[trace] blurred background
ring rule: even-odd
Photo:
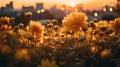
[[[114,19],[115,18],[120,16],[120,0],[0,0],[0,17],[5,16],[17,18],[15,19],[16,23],[23,22],[27,21],[25,20],[26,18],[25,13],[30,12],[32,16],[27,19],[31,20],[35,20],[38,21],[38,20],[42,22],[44,25],[45,20],[48,19],[52,20],[53,19],[57,19],[61,24],[62,19],[68,14],[71,12],[76,11],[81,11],[86,13],[88,17],[88,21],[89,21],[94,18],[97,18],[99,20],[105,20],[109,21]]]

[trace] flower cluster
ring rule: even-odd
[[[21,23],[17,25],[12,25],[13,20],[9,18],[4,17],[0,18],[0,67],[119,67],[120,61],[120,29],[120,18],[117,18],[114,20],[109,21],[103,20],[98,21],[97,19],[94,19],[89,22],[87,22],[87,17],[85,13],[79,12],[73,12],[68,15],[62,20],[62,25],[64,26],[60,26],[58,21],[56,19],[52,20],[46,20],[46,24],[44,25],[37,21],[30,21],[30,22],[27,26]],[[4,29],[3,26],[7,26],[6,25],[11,28]]]
[[[116,34],[120,34],[120,18],[116,18],[113,22],[111,20],[111,23],[112,27]]]
[[[0,31],[9,29],[10,27],[11,29],[10,22],[10,18],[6,17],[1,17],[0,20]]]

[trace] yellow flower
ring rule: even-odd
[[[10,23],[10,18],[6,17],[1,17],[0,20],[0,30],[3,30],[1,31],[6,30],[11,28]]]
[[[32,12],[26,12],[25,15],[25,17],[30,17],[28,18],[32,17]]]
[[[15,59],[19,60],[22,59],[27,60],[25,61],[30,61],[30,57],[29,53],[27,49],[18,49],[15,54]]]
[[[112,27],[116,34],[120,34],[120,18],[116,18],[113,22],[112,20],[111,23],[110,23]]]
[[[107,31],[109,29],[109,25],[107,21],[99,21],[99,23],[96,23],[97,30],[99,31],[103,30],[101,31]]]
[[[28,27],[27,28],[32,34],[33,36],[38,38],[42,36],[44,30],[44,26],[42,26],[40,22],[30,21],[30,23]]]
[[[4,30],[4,31],[12,28],[11,27],[11,26],[6,25],[2,25],[0,29],[0,30]]]
[[[75,32],[79,31],[81,27],[86,27],[87,25],[86,20],[87,22],[87,18],[86,14],[81,12],[76,11],[71,13],[65,17],[64,18],[62,21],[62,24],[65,29],[69,31],[74,31]]]
[[[54,61],[49,62],[49,60],[47,58],[46,60],[42,60],[41,63],[41,65],[37,67],[58,67],[60,66],[57,66],[56,62]]]
[[[1,17],[0,20],[0,27],[1,25],[5,25],[9,24],[10,20],[10,18],[8,17]]]

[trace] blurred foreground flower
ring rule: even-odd
[[[116,34],[120,34],[120,18],[116,18],[113,22],[111,22],[112,27]]]
[[[0,30],[3,30],[1,31],[6,30],[11,28],[10,24],[11,26],[10,22],[10,18],[6,17],[1,17],[0,20]]]
[[[112,57],[112,53],[110,49],[106,49],[102,51],[100,55],[101,58],[104,59],[110,59]]]
[[[30,61],[30,57],[31,58],[27,49],[18,49],[15,54],[15,59],[20,60],[25,59],[23,60]]]
[[[41,63],[41,65],[37,67],[58,67],[60,66],[57,66],[56,62],[54,61],[49,62],[49,60],[47,58],[46,60],[42,60]]]
[[[2,24],[6,25],[4,24],[9,24],[10,18],[6,17],[1,17],[0,20],[0,27]]]
[[[30,21],[30,23],[28,27],[27,26],[27,30],[29,30],[35,38],[37,38],[42,37],[42,35],[44,30],[44,26],[42,26],[40,22]]]
[[[4,54],[11,53],[11,48],[9,46],[5,45],[4,45],[0,47],[1,53]]]
[[[69,14],[71,15],[67,15],[62,21],[62,24],[65,29],[69,31],[74,31],[75,32],[79,31],[81,27],[86,27],[87,25],[86,20],[87,22],[87,17],[85,13],[79,12],[75,11],[77,12],[73,12]]]

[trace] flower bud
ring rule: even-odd
[[[52,22],[54,24],[58,24],[58,20],[57,19],[53,19]]]
[[[103,26],[99,29],[102,31],[106,31],[107,28],[104,26]]]
[[[78,41],[81,42],[85,41],[86,37],[84,36],[82,36],[78,38]]]

